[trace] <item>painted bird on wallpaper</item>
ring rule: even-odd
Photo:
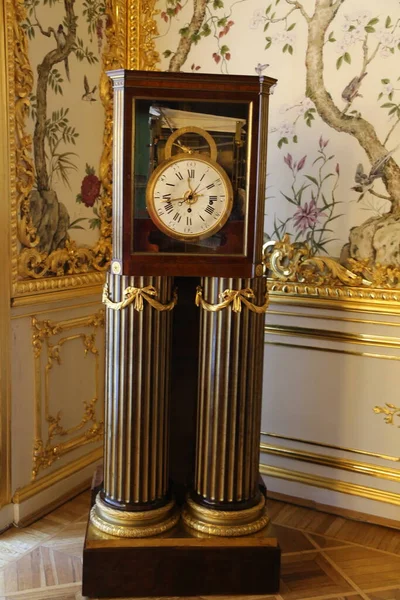
[[[260,76],[261,76],[264,70],[268,67],[269,67],[269,64],[264,64],[258,63],[256,67],[255,68],[255,72]]]
[[[350,189],[362,194],[359,199],[359,200],[371,189],[376,179],[382,178],[384,174],[384,167],[391,156],[397,150],[398,146],[392,150],[376,161],[372,166],[368,175],[366,172],[365,174],[363,166],[360,162],[357,167],[355,177],[355,182],[358,184]]]
[[[366,72],[359,76],[355,76],[350,82],[344,89],[342,93],[342,99],[350,103],[357,97],[363,97],[359,92],[360,87],[363,79],[367,74]]]
[[[82,96],[82,100],[90,102],[93,102],[97,100],[93,96],[98,86],[94,86],[92,90],[90,90],[88,80],[86,75],[84,75],[84,88],[85,92]]]
[[[64,25],[60,24],[57,29],[56,36],[57,44],[60,49],[64,48],[66,44],[66,37],[63,26]],[[69,68],[68,57],[64,58],[64,62],[66,74],[68,81],[70,81],[70,73]]]

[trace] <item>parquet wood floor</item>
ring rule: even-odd
[[[279,596],[241,596],[240,600],[379,600],[400,600],[400,531],[354,521],[281,502],[269,500],[270,528],[271,535],[276,536],[282,549],[282,574]],[[82,550],[89,505],[89,492],[85,492],[26,529],[11,529],[0,535],[0,600],[83,600],[81,593]],[[236,600],[227,596],[210,596],[205,600]],[[201,600],[192,596],[191,600]]]

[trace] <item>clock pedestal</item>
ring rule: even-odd
[[[111,309],[107,311],[107,413],[104,490],[93,507],[85,541],[83,568],[83,594],[90,597],[117,597],[225,595],[250,595],[276,593],[279,587],[280,549],[265,513],[265,497],[260,492],[258,470],[265,293],[265,280],[206,278],[202,280],[188,279],[189,285],[179,283],[179,306],[174,312],[174,351],[168,353],[171,312],[159,313],[148,305],[138,312],[132,304],[121,311],[125,316]],[[169,470],[178,489],[192,488],[182,511],[183,518],[172,528],[168,528],[176,513],[168,504],[166,472],[168,462],[163,450],[159,461],[151,462],[152,448],[161,448],[168,434],[167,391],[164,395],[164,406],[149,394],[151,381],[160,390],[167,389],[166,367],[171,367],[174,378],[172,403],[176,406],[188,405],[184,412],[175,410],[170,432],[181,441],[192,434],[193,411],[196,400],[195,373],[199,370],[201,383],[198,402],[196,468],[189,448],[181,447],[182,456],[189,450],[190,457],[180,457],[171,439],[174,461]],[[109,295],[114,302],[120,302],[127,286],[144,289],[149,285],[159,286],[161,300],[167,305],[172,293],[171,279],[109,276]],[[139,499],[136,522],[132,518],[132,484],[138,482]],[[108,514],[100,502],[111,498],[115,527],[107,529]],[[232,292],[226,306],[215,311],[221,301],[218,295],[226,290]],[[127,441],[125,429],[134,431],[133,414],[143,426]],[[142,347],[141,367],[134,365],[132,352]],[[199,318],[201,322],[199,352],[190,348],[196,344]],[[149,525],[147,531],[140,530],[146,507]],[[157,482],[158,495],[149,493],[151,481]],[[197,295],[197,308],[194,303],[196,283],[202,283]],[[151,416],[165,416],[154,427]],[[124,500],[117,509],[116,499],[125,493]],[[186,360],[178,365],[175,359],[186,355]],[[142,458],[134,469],[137,451]],[[99,526],[97,516],[107,522]],[[249,309],[246,301],[261,312]],[[156,408],[145,402],[150,397]],[[124,346],[124,334],[131,343]],[[157,535],[154,526],[164,528]],[[250,286],[255,296],[249,299]],[[161,332],[161,320],[166,328]],[[160,439],[153,436],[158,430]]]

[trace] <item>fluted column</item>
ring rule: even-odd
[[[248,279],[214,278],[203,278],[202,283],[202,296],[200,304],[200,352],[196,463],[194,485],[185,507],[183,517],[187,524],[203,532],[219,535],[244,535],[260,529],[265,526],[268,520],[265,514],[265,500],[259,490],[259,447],[261,416],[264,321],[266,306],[266,280],[262,278]]]
[[[144,537],[165,531],[174,525],[178,518],[168,487],[169,386],[172,310],[165,310],[166,306],[173,307],[172,277],[134,277],[108,274],[106,298],[108,305],[106,317],[106,378],[104,476],[104,486],[92,510],[91,519],[96,527],[107,533],[127,537]]]

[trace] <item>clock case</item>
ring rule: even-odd
[[[226,277],[251,277],[261,274],[261,253],[263,237],[268,119],[268,104],[270,91],[276,80],[268,77],[117,70],[107,73],[113,81],[114,94],[113,197],[113,251],[112,272],[127,275],[147,276],[152,275],[167,275]],[[142,150],[135,141],[135,108],[139,103],[148,101],[160,106],[210,106],[216,106],[221,117],[226,107],[228,117],[232,117],[232,106],[237,105],[243,115],[243,107],[247,106],[245,157],[238,157],[245,164],[246,194],[244,214],[241,225],[230,218],[220,231],[224,241],[223,246],[215,251],[181,243],[166,249],[165,234],[158,232],[149,215],[139,214],[137,198],[138,188],[133,176],[133,170],[138,161],[137,153]],[[153,166],[149,166],[148,177],[157,165],[153,160]],[[154,141],[150,137],[148,147],[152,146]],[[157,236],[165,239],[159,243]]]

